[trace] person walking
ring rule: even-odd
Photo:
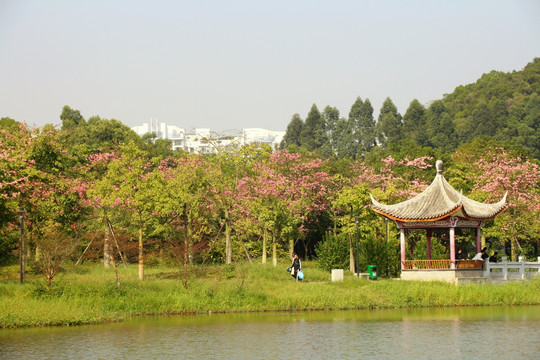
[[[293,260],[291,266],[291,274],[298,282],[298,274],[302,269],[301,262],[299,258],[297,253],[293,253]]]

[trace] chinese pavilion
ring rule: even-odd
[[[484,222],[492,219],[507,207],[506,199],[507,194],[498,202],[494,204],[481,203],[468,198],[453,188],[446,180],[443,175],[443,162],[439,159],[436,163],[437,174],[429,187],[421,193],[413,198],[397,204],[387,205],[379,203],[371,196],[373,210],[387,218],[394,221],[400,230],[400,240],[402,279],[408,278],[412,279],[433,276],[432,270],[443,270],[453,271],[452,277],[459,277],[458,270],[467,269],[482,269],[482,262],[468,260],[456,262],[455,235],[455,228],[476,228],[476,250],[480,253],[481,243],[481,228]],[[406,229],[427,229],[427,260],[406,260]],[[450,260],[431,260],[431,230],[438,228],[449,228],[449,240]],[[417,272],[424,271],[424,275],[411,276],[411,272]],[[426,275],[425,271],[430,271],[430,276]]]

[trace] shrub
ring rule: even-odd
[[[379,276],[390,277],[394,277],[399,274],[400,256],[399,252],[400,250],[399,243],[392,241],[387,242],[385,239],[379,238],[372,238],[360,241],[359,248],[360,256],[359,264],[360,268],[360,272],[366,272],[368,265],[377,265],[377,272]]]
[[[329,271],[332,269],[348,269],[349,265],[349,242],[346,234],[340,234],[337,236],[331,236],[317,244],[315,248],[318,260],[318,266],[323,269]]]

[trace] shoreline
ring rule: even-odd
[[[456,285],[437,282],[395,281],[391,279],[368,280],[355,278],[349,273],[342,282],[331,282],[329,274],[315,267],[306,267],[307,280],[296,284],[283,270],[287,265],[275,267],[258,264],[238,264],[233,267],[211,266],[202,273],[192,273],[186,290],[181,280],[182,275],[178,269],[161,267],[149,269],[147,278],[143,281],[137,280],[137,267],[133,265],[121,271],[121,285],[117,289],[113,272],[96,265],[73,267],[62,273],[49,290],[38,274],[31,275],[23,285],[11,276],[5,279],[5,271],[0,272],[0,328],[59,327],[121,322],[133,317],[166,316],[180,316],[212,314],[320,311],[341,311],[350,310],[521,305],[540,305],[540,279],[502,284],[470,284]]]

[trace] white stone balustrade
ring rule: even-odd
[[[526,279],[528,274],[532,275],[533,272],[527,272],[528,269],[535,269],[537,270],[535,275],[540,275],[540,257],[538,257],[537,262],[526,262],[524,256],[520,256],[518,262],[506,262],[507,257],[502,257],[503,262],[495,263],[486,261],[484,265],[484,278],[492,278],[497,277],[502,275],[502,280],[509,280],[509,277],[515,274],[521,279]],[[501,269],[501,273],[491,271],[495,269]],[[508,271],[512,269],[517,269],[517,271]]]

